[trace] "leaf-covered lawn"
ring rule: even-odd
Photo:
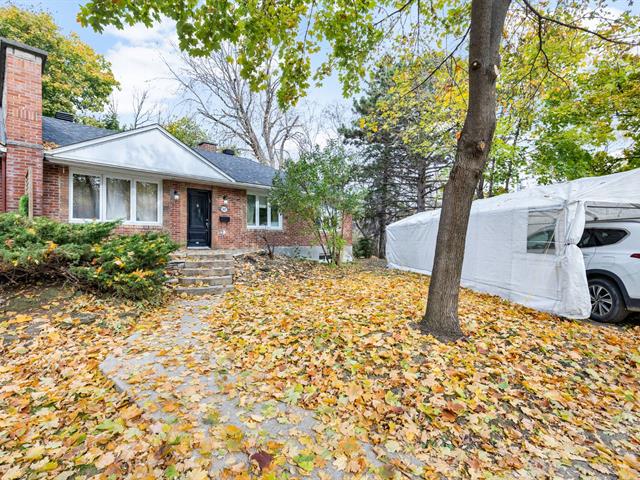
[[[127,474],[132,478],[156,478],[162,475],[164,461],[162,448],[167,438],[160,432],[153,432],[149,420],[142,416],[143,412],[122,394],[117,393],[112,384],[99,372],[98,365],[110,351],[123,341],[135,318],[131,305],[103,302],[89,295],[74,296],[72,291],[62,291],[59,297],[49,299],[40,307],[18,313],[13,311],[0,312],[0,451],[0,479],[54,478],[58,480],[87,478],[100,472],[102,478],[121,478]],[[151,328],[164,311],[158,310],[151,315],[138,320],[138,329]]]
[[[206,310],[194,305],[190,312],[205,321],[206,329],[197,333],[198,348],[187,344],[170,350],[155,340],[175,334],[175,320],[185,311],[181,304],[151,311],[135,322],[126,315],[128,307],[100,303],[85,295],[43,309],[41,328],[2,347],[0,370],[0,479],[45,478],[83,478],[98,473],[99,478],[206,478],[208,460],[223,450],[252,454],[252,463],[230,465],[226,477],[278,479],[325,478],[327,467],[353,478],[564,478],[589,477],[634,479],[640,477],[640,350],[640,327],[613,328],[567,321],[465,290],[461,302],[463,329],[470,335],[466,341],[445,345],[420,334],[415,325],[423,313],[428,278],[408,273],[347,267],[305,269],[303,276],[294,270],[259,281],[239,283],[223,302]],[[259,424],[269,418],[290,422],[298,416],[263,407],[259,415],[246,414],[246,427],[227,424],[215,405],[202,404],[206,398],[199,384],[179,391],[170,377],[157,384],[163,396],[162,410],[176,420],[162,424],[152,422],[150,415],[157,408],[150,403],[133,404],[102,376],[97,365],[110,353],[121,351],[132,328],[140,334],[132,351],[142,356],[154,350],[164,364],[187,367],[185,374],[222,375],[221,393],[245,406],[277,400],[315,414],[314,437],[296,435],[302,448],[288,448],[286,438],[259,442]],[[23,314],[11,314],[0,320],[0,332],[25,332],[35,319]],[[209,429],[210,439],[199,434],[192,418],[197,413]],[[372,466],[363,449],[369,444],[380,463]],[[141,373],[136,382],[150,379]],[[86,312],[96,314],[86,322]]]
[[[588,475],[608,475],[634,479],[640,477],[640,370],[640,327],[617,329],[560,319],[502,301],[495,297],[464,291],[461,301],[462,325],[470,338],[453,345],[444,345],[420,334],[415,325],[423,313],[428,279],[419,275],[385,271],[346,274],[322,268],[316,279],[296,280],[281,279],[249,287],[240,286],[210,315],[216,351],[224,350],[231,359],[236,373],[258,371],[248,382],[235,384],[233,389],[255,401],[272,397],[312,410],[344,440],[355,438],[373,443],[397,468],[407,474],[486,477],[512,478],[516,473],[525,478]],[[352,456],[341,450],[340,441],[330,440],[305,452],[319,461],[327,448],[340,463]],[[367,468],[364,463],[350,462],[348,470],[362,474]],[[409,462],[400,461],[406,453],[424,468],[412,471]]]

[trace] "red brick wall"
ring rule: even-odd
[[[302,245],[312,245],[317,244],[313,237],[305,233],[305,229],[298,225],[292,225],[285,217],[282,231],[272,230],[251,229],[247,228],[247,208],[246,191],[242,190],[216,187],[214,191],[213,210],[213,248],[234,248],[265,247],[265,241],[262,237],[266,234],[271,244],[277,246]],[[222,213],[219,209],[223,204],[225,195],[227,199],[228,213]],[[218,220],[220,216],[231,216],[230,223],[224,224]]]
[[[44,174],[43,183],[43,215],[61,221],[67,221],[69,217],[68,205],[68,185],[69,187],[68,167],[44,162],[43,169]]]
[[[187,238],[187,189],[192,188],[212,191],[212,248],[225,249],[264,247],[265,243],[262,236],[266,231],[248,229],[246,223],[246,191],[237,189],[215,187],[208,185],[182,182],[171,180],[163,180],[163,227],[155,226],[122,225],[116,230],[120,233],[133,233],[145,231],[166,231],[177,243],[186,244]],[[45,162],[44,173],[45,171],[44,215],[63,221],[69,221],[68,199],[69,171],[67,167]],[[266,232],[271,244],[278,246],[313,245],[317,244],[313,237],[304,233],[304,229],[297,225],[293,225],[285,217],[282,231],[270,230]],[[352,223],[350,217],[345,223],[345,236],[351,245]],[[221,213],[220,208],[224,203],[225,195],[227,200],[228,213]],[[219,216],[228,216],[232,219],[226,224],[219,221]],[[177,190],[180,199],[174,200],[174,194]]]
[[[42,102],[41,81],[42,61],[40,57],[9,47],[6,51],[6,55],[3,104],[6,109],[7,162],[6,166],[5,193],[7,210],[14,211],[18,209],[19,199],[25,192],[25,176],[30,167],[32,172],[33,197],[32,201],[34,215],[43,215],[43,210],[42,111]]]

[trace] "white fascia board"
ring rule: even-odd
[[[70,159],[72,152],[89,147],[99,145],[124,139],[128,137],[155,130],[161,132],[164,136],[189,154],[196,158],[207,167],[211,169],[231,183],[236,183],[234,179],[230,176],[208,161],[200,154],[183,143],[168,132],[164,128],[157,124],[146,126],[132,130],[120,132],[90,140],[52,149],[47,152],[49,158]],[[156,172],[160,175],[171,174],[165,170],[164,172]],[[93,163],[89,160],[83,160],[82,163]]]

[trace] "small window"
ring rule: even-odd
[[[73,174],[73,202],[72,215],[74,219],[93,220],[100,218],[100,195],[101,177],[91,175]]]
[[[280,217],[279,212],[277,207],[272,205],[270,209],[270,226],[273,228],[279,228],[280,226]]]
[[[266,197],[261,196],[257,198],[259,203],[258,209],[259,213],[258,218],[259,221],[258,226],[268,226],[268,205]]]
[[[106,181],[106,219],[109,220],[119,219],[130,220],[131,204],[130,200],[131,196],[131,182],[125,179],[107,178]]]
[[[555,235],[557,219],[560,214],[560,210],[548,210],[546,211],[529,211],[528,217],[527,252],[539,254],[555,254]]]
[[[150,182],[142,182],[138,181],[136,184],[136,220],[140,222],[158,222],[158,184]]]
[[[282,216],[277,207],[271,205],[266,196],[247,194],[247,226],[251,228],[276,229],[281,229],[282,225]]]
[[[606,246],[615,244],[619,242],[627,236],[627,231],[620,229],[594,229],[595,236],[597,239],[598,246]]]

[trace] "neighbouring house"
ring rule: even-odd
[[[123,219],[120,231],[127,233],[155,230],[165,231],[176,241],[189,247],[208,247],[216,249],[250,249],[264,247],[267,240],[282,253],[319,259],[323,251],[312,238],[268,203],[268,193],[277,170],[227,151],[219,152],[215,143],[202,143],[196,148],[189,148],[157,124],[122,132],[118,132],[75,123],[72,115],[60,113],[53,118],[42,116],[42,92],[41,77],[46,65],[47,52],[0,37],[0,85],[2,93],[0,108],[0,211],[17,211],[21,196],[28,194],[33,215],[50,217],[61,221],[80,222]],[[344,258],[351,258],[351,219],[345,219],[348,244]]]

